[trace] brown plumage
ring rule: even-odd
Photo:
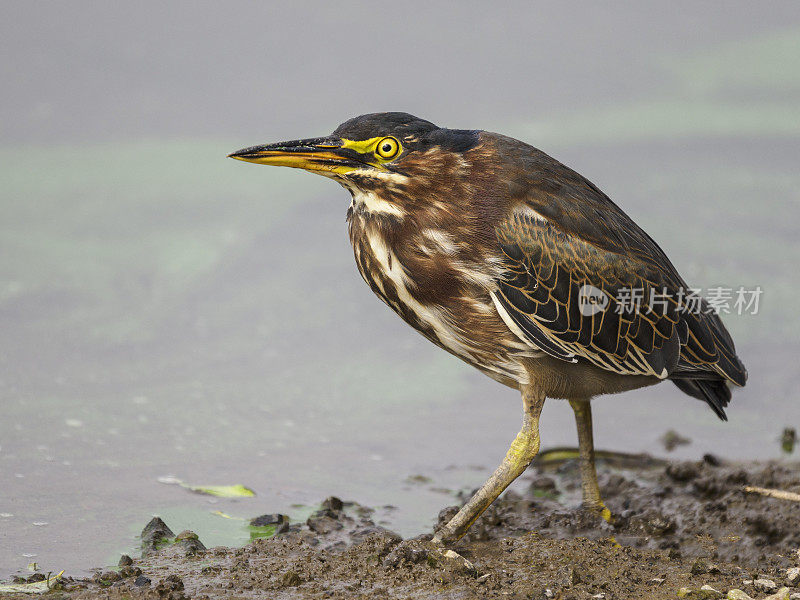
[[[589,400],[594,396],[638,388],[671,378],[682,391],[706,401],[721,418],[730,399],[729,384],[744,385],[747,374],[720,319],[692,292],[657,244],[591,182],[537,149],[511,138],[483,131],[443,129],[405,113],[376,113],[346,121],[329,137],[246,148],[230,156],[251,162],[300,167],[335,179],[352,193],[348,214],[349,234],[359,272],[374,292],[404,320],[431,341],[504,384],[521,389],[525,411],[523,427],[502,465],[469,503],[437,535],[443,541],[457,539],[498,494],[525,468],[538,450],[538,416],[545,397],[567,398],[575,411],[581,448],[585,504],[608,517],[599,495],[594,469]],[[640,289],[641,306],[627,306],[625,295]]]

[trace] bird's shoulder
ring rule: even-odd
[[[504,217],[512,226],[518,213],[527,209],[567,239],[581,242],[585,248],[594,247],[597,251],[612,253],[623,259],[627,258],[632,263],[646,263],[682,283],[681,277],[659,245],[628,215],[589,179],[537,148],[515,139],[499,134],[484,132],[483,138],[496,155],[502,167],[498,171],[503,179],[502,184],[506,189],[507,211]]]

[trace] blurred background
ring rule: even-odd
[[[758,315],[724,316],[750,373],[749,387],[736,393],[724,424],[705,406],[667,384],[595,402],[596,440],[599,449],[667,454],[659,439],[670,428],[693,441],[669,456],[782,460],[781,431],[800,422],[796,272],[800,251],[800,8],[796,2],[432,3],[4,2],[0,10],[0,578],[38,562],[43,570],[76,572],[115,562],[119,552],[135,550],[135,535],[154,513],[162,515],[175,530],[193,528],[207,545],[244,542],[249,534],[241,522],[215,516],[216,509],[243,519],[267,512],[298,514],[330,493],[377,507],[388,525],[406,536],[429,531],[439,509],[454,502],[452,492],[480,484],[502,457],[520,422],[519,397],[426,342],[375,298],[356,272],[344,227],[348,193],[326,179],[290,169],[268,169],[227,160],[226,154],[245,145],[326,134],[347,118],[366,112],[404,110],[448,127],[492,129],[532,143],[579,171],[605,191],[657,240],[692,286],[763,287]],[[576,442],[569,405],[550,401],[543,412],[543,448]],[[257,493],[253,499],[214,499],[157,481],[170,474],[192,484],[246,484]]]

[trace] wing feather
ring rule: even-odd
[[[612,236],[613,244],[598,244],[594,235],[581,236],[548,219],[534,218],[525,211],[514,211],[497,229],[498,240],[505,257],[506,275],[498,280],[496,300],[532,345],[559,359],[572,361],[579,357],[601,368],[623,374],[649,375],[664,378],[670,376],[699,378],[702,371],[742,385],[746,375],[725,329],[716,314],[693,314],[686,311],[686,285],[654,242],[649,252],[642,246],[649,238],[644,234],[625,233]],[[583,286],[593,286],[604,293],[608,303],[604,310],[589,315],[581,312],[580,297]],[[643,290],[639,310],[626,312],[619,299],[625,290]],[[663,301],[656,308],[649,306],[652,293]],[[578,219],[573,215],[570,221],[573,229],[577,228]],[[638,228],[629,220],[628,227]]]

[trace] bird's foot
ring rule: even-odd
[[[595,503],[583,503],[581,508],[596,518],[602,520],[602,527],[615,527],[616,521],[615,517],[602,501]],[[614,536],[610,536],[609,539],[613,546],[617,548],[621,547]]]
[[[611,512],[601,500],[597,502],[582,502],[582,509],[588,513],[600,519],[613,526],[615,522],[615,518]]]
[[[431,552],[431,558],[458,570],[466,572],[475,572],[476,570],[472,562],[467,559],[459,553],[446,547],[456,542],[459,538],[451,534],[446,525],[436,531],[430,543],[435,547]]]
[[[607,524],[614,526],[614,518],[610,510],[601,502],[599,506],[599,511],[598,516],[603,519]]]

